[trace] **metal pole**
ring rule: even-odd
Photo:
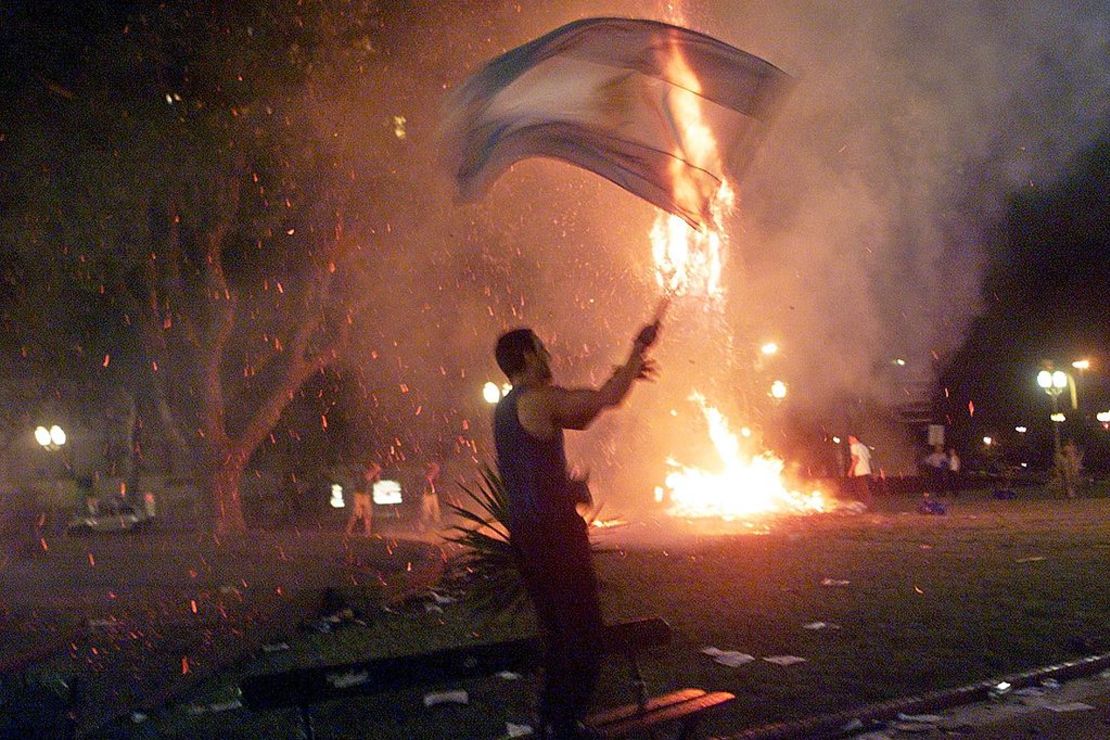
[[[1051,394],[1053,413],[1052,425],[1054,433],[1054,451],[1057,458],[1061,453],[1061,444],[1059,427],[1059,423],[1055,418],[1058,414],[1058,400],[1059,392]]]

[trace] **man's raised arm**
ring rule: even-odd
[[[606,408],[618,405],[627,395],[634,381],[641,378],[650,379],[655,373],[655,364],[643,354],[653,341],[658,328],[658,324],[649,324],[639,333],[628,358],[599,389],[574,389],[552,388],[548,391],[546,400],[553,427],[577,430],[586,429],[598,415]]]

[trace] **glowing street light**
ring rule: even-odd
[[[780,400],[786,397],[787,393],[787,386],[782,380],[776,380],[771,384],[770,395],[774,398]]]
[[[991,436],[984,436],[982,439],[983,444],[988,447],[992,445],[994,440]]]
[[[1015,431],[1020,434],[1025,434],[1027,431],[1027,427],[1023,425],[1018,425],[1020,426],[1015,426]]]
[[[47,429],[45,426],[38,426],[34,431],[34,435],[37,443],[45,449],[51,451],[55,451],[62,448],[66,444],[67,438],[66,434],[60,426],[56,424]]]
[[[1071,365],[1074,368],[1080,370],[1089,370],[1091,362],[1087,359],[1081,359],[1072,362]]]
[[[766,356],[770,356],[774,355],[778,352],[779,348],[776,342],[771,341],[763,344],[760,349],[761,353]]]
[[[1063,420],[1063,416],[1058,409],[1058,397],[1068,385],[1068,375],[1060,370],[1051,371],[1043,368],[1037,375],[1037,384],[1050,396],[1052,403],[1052,413],[1051,418],[1053,422],[1054,440],[1054,453],[1059,456],[1061,449],[1059,426],[1059,422]]]
[[[483,399],[490,404],[496,404],[502,398],[501,389],[496,383],[491,381],[484,384],[482,391]]]

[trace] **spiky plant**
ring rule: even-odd
[[[479,467],[480,481],[474,486],[459,484],[470,505],[447,504],[464,522],[449,528],[444,540],[461,546],[464,552],[452,560],[448,575],[450,579],[465,589],[465,600],[478,611],[494,616],[516,612],[525,604],[526,595],[519,574],[517,561],[509,542],[507,490],[498,473],[486,462]]]
[[[463,548],[463,553],[452,560],[447,573],[448,582],[465,592],[465,600],[477,610],[492,618],[515,613],[526,603],[526,592],[520,577],[518,561],[509,542],[509,523],[507,491],[499,473],[486,462],[479,467],[480,482],[472,488],[460,482],[460,486],[471,506],[447,504],[465,522],[451,527],[444,539]],[[585,513],[586,521],[591,524],[599,515],[602,508],[599,504]],[[596,553],[611,552],[591,544],[591,550]]]

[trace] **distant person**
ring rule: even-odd
[[[496,360],[513,387],[496,405],[494,427],[498,470],[507,490],[510,538],[526,588],[545,638],[544,683],[540,699],[541,737],[564,738],[591,737],[581,723],[587,711],[597,682],[601,655],[602,620],[586,522],[575,508],[587,496],[583,482],[573,480],[568,473],[564,442],[564,429],[583,430],[603,411],[622,402],[637,379],[652,377],[656,368],[644,353],[654,340],[659,326],[658,319],[640,331],[626,360],[599,389],[568,389],[553,384],[549,352],[534,331],[524,328],[508,332],[496,341]]]
[[[441,510],[439,497],[436,487],[436,482],[440,473],[440,468],[437,463],[433,462],[427,466],[424,476],[424,481],[421,498],[421,526],[425,529],[433,529],[438,528],[441,522]]]
[[[1057,457],[1058,473],[1064,495],[1068,498],[1075,498],[1079,487],[1082,456],[1074,441],[1069,438]]]
[[[946,488],[946,480],[948,469],[948,458],[942,445],[934,445],[932,452],[924,460],[924,464],[926,476],[926,486],[928,491],[934,495],[941,495]]]
[[[870,508],[873,502],[870,486],[870,479],[872,474],[871,465],[871,454],[869,448],[859,440],[857,436],[851,434],[848,436],[850,459],[849,467],[847,472],[856,498]]]
[[[373,503],[373,487],[376,482],[380,481],[382,469],[378,463],[370,463],[362,475],[362,480],[356,485],[353,496],[353,503],[351,513],[346,526],[345,534],[350,535],[354,532],[357,521],[362,519],[365,537],[370,537],[372,533]]]
[[[951,446],[948,450],[947,463],[948,461],[947,480],[948,491],[955,497],[959,497],[961,464],[961,460],[955,448]]]

